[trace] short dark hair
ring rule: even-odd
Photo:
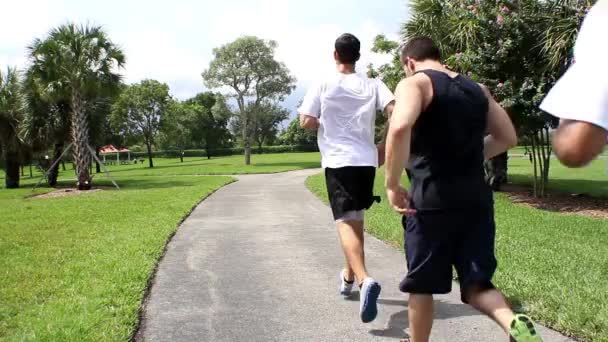
[[[349,33],[345,33],[336,39],[335,44],[335,49],[337,53],[339,62],[345,64],[355,64],[359,60],[360,56],[360,40],[353,35]]]
[[[406,58],[411,58],[417,61],[432,60],[441,61],[441,54],[440,50],[433,40],[428,37],[416,37],[409,40],[405,43],[401,49],[401,63],[405,65]]]

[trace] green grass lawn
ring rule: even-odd
[[[496,199],[497,244],[496,249],[499,264],[495,282],[515,304],[541,322],[562,332],[590,341],[608,341],[608,221],[542,211],[514,204],[505,195],[497,194]],[[374,191],[383,198],[382,203],[373,206],[366,216],[366,229],[372,234],[396,246],[403,246],[403,233],[400,217],[389,208],[383,186],[383,170],[378,173]],[[318,196],[327,203],[326,190],[323,175],[316,175],[307,179],[307,186]],[[574,176],[556,167],[556,179],[553,184],[558,188],[561,181],[569,183]],[[592,178],[597,166],[593,166],[575,177],[587,177]],[[597,180],[606,187],[606,181]],[[516,161],[511,161],[516,166],[520,164]]]
[[[585,168],[577,169],[567,168],[561,165],[556,159],[552,159],[550,166],[549,189],[555,191],[574,193],[582,193],[592,195],[598,197],[608,197],[608,159],[598,159]],[[533,174],[532,163],[526,158],[518,158],[514,157],[509,159],[509,168],[508,172],[510,181],[515,183],[524,184],[532,184]]]
[[[0,189],[0,314],[0,340],[13,341],[35,340],[52,341],[104,341],[127,340],[137,324],[139,308],[151,273],[168,240],[176,230],[180,221],[202,199],[216,189],[232,181],[232,177],[212,176],[193,177],[205,174],[268,173],[315,167],[319,167],[319,155],[313,153],[253,155],[251,166],[244,166],[243,156],[221,157],[210,159],[188,158],[181,164],[178,159],[155,159],[156,167],[150,170],[145,164],[109,167],[120,188],[61,198],[30,198],[32,194],[48,192],[49,188],[31,189],[41,176],[37,172],[31,179],[27,168],[21,182],[23,188],[15,190]],[[60,173],[60,185],[74,185],[74,172],[67,164],[67,170]],[[112,185],[103,174],[95,174],[94,185]],[[4,186],[4,174],[0,172],[0,181]]]
[[[0,316],[0,340],[15,341],[34,340],[57,341],[111,341],[128,339],[137,322],[138,312],[148,279],[169,237],[175,232],[178,223],[196,203],[214,190],[231,181],[230,177],[210,177],[152,178],[145,179],[126,177],[118,178],[122,191],[110,190],[70,197],[49,199],[24,198],[32,193],[30,189],[0,190]]]
[[[214,157],[208,160],[200,157],[193,157],[185,158],[182,164],[178,158],[154,158],[154,169],[148,168],[148,162],[146,159],[143,164],[111,166],[108,168],[112,174],[128,173],[130,175],[147,176],[170,175],[201,175],[267,173],[271,173],[303,169],[308,168],[320,167],[320,158],[319,153],[294,153],[284,154],[264,154],[251,156],[251,165],[244,165],[244,156],[240,155],[221,157]]]
[[[220,157],[209,159],[198,157],[185,157],[183,163],[177,158],[154,158],[154,168],[149,169],[147,159],[143,163],[124,165],[109,165],[108,169],[114,178],[125,176],[168,176],[191,175],[227,175],[238,174],[271,173],[281,172],[320,167],[320,153],[281,153],[279,154],[270,154],[252,155],[251,165],[244,165],[244,157],[240,155]],[[66,163],[66,171],[60,170],[60,185],[73,185],[75,178],[71,163]],[[34,180],[29,179],[29,169],[26,165],[24,170],[25,176],[22,177],[23,185],[27,186],[35,184],[42,175],[34,169]],[[4,188],[4,170],[0,170],[0,188]],[[94,174],[94,178],[106,178],[103,169],[101,174]]]
[[[516,147],[515,147],[510,150],[509,149],[509,153],[516,154],[524,154],[526,150],[524,146],[518,146]],[[603,155],[608,155],[608,145],[604,150],[602,154]],[[528,149],[531,150],[531,148]]]

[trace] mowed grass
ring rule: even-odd
[[[207,158],[201,157],[186,157],[182,163],[179,158],[154,158],[154,168],[150,168],[147,159],[142,163],[123,165],[108,165],[107,168],[113,178],[128,177],[187,176],[214,175],[258,174],[283,172],[320,167],[320,153],[287,153],[251,155],[251,165],[245,165],[244,156],[240,155]],[[66,171],[60,167],[59,180],[59,186],[74,186],[76,177],[71,163],[65,163]],[[22,187],[33,187],[41,178],[43,174],[33,168],[33,178],[30,178],[29,167],[25,166],[21,182]],[[94,183],[97,178],[105,179],[105,173],[102,168],[102,172],[98,174],[93,170]],[[0,189],[4,188],[4,170],[0,169]],[[107,160],[116,160],[108,156]]]
[[[210,160],[202,157],[190,157],[184,158],[183,164],[179,158],[154,158],[154,169],[148,168],[148,160],[146,159],[143,164],[121,165],[108,166],[109,171],[113,174],[127,173],[132,176],[185,175],[220,175],[263,173],[272,173],[320,167],[320,158],[319,153],[281,153],[279,154],[263,154],[251,156],[251,165],[244,165],[244,156],[240,155],[220,157],[212,157]]]
[[[560,164],[557,159],[553,158],[550,165],[549,190],[554,191],[591,195],[597,197],[604,197],[608,198],[608,159],[603,158],[595,160],[588,167],[577,169],[567,168]],[[509,158],[509,166],[508,173],[510,182],[532,185],[533,179],[533,168],[528,158]]]
[[[608,341],[608,220],[548,212],[514,204],[504,195],[496,194],[495,205],[497,228],[496,251],[499,264],[495,279],[495,283],[521,311],[527,312],[540,322],[564,333],[586,341]],[[401,248],[403,244],[403,230],[400,217],[389,208],[383,185],[383,170],[379,170],[375,184],[375,194],[382,196],[382,203],[374,205],[366,216],[366,230],[377,237]],[[306,184],[318,197],[327,202],[327,197],[324,178],[322,174],[310,177]],[[577,176],[583,178],[601,166],[593,165]],[[564,172],[565,189],[571,184],[570,173]],[[558,189],[561,179],[553,182]],[[557,178],[561,171],[557,168]],[[404,177],[403,184],[408,185]],[[602,194],[608,196],[608,191]]]
[[[245,166],[243,156],[220,157],[209,160],[201,158],[187,158],[183,164],[177,159],[155,159],[156,168],[147,169],[147,161],[143,165],[111,166],[112,175],[121,187],[120,191],[110,188],[101,191],[61,198],[31,198],[30,195],[52,191],[48,188],[30,189],[41,177],[36,171],[32,179],[26,167],[21,189],[0,191],[0,341],[106,341],[127,340],[136,327],[139,308],[149,279],[167,241],[177,229],[179,223],[201,199],[220,187],[232,181],[233,177],[213,176],[196,176],[207,174],[271,173],[319,166],[319,154],[252,155],[252,166]],[[59,186],[74,185],[74,172],[69,164],[67,170],[61,172]],[[95,174],[94,185],[112,186],[103,173]],[[4,186],[4,175],[2,171],[0,181]]]
[[[523,155],[526,151],[526,147],[522,146],[518,146],[509,150],[509,153],[512,154],[521,154]],[[603,150],[602,155],[607,156],[608,156],[608,146]],[[528,151],[531,151],[531,147],[528,147]]]
[[[179,222],[197,202],[232,179],[219,177],[150,178],[143,181],[136,178],[118,178],[123,190],[110,190],[62,198],[25,198],[32,193],[30,189],[0,190],[0,314],[0,340],[13,341],[39,340],[48,341],[111,341],[128,339],[137,323],[138,311],[149,277],[168,239],[175,231]]]

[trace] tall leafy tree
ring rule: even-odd
[[[295,118],[290,122],[288,126],[281,134],[279,138],[282,144],[286,145],[299,146],[317,146],[317,141],[316,132],[304,129],[300,127],[299,118]]]
[[[254,116],[255,120],[253,124],[254,128],[253,136],[258,146],[260,153],[263,145],[276,139],[279,129],[279,124],[289,118],[289,111],[276,103],[265,102],[256,110],[260,111]]]
[[[241,133],[245,152],[245,164],[250,165],[251,144],[253,139],[253,131],[250,126],[255,122],[254,115],[259,112],[256,108],[260,106],[265,100],[283,100],[295,87],[295,78],[291,76],[285,64],[275,60],[274,53],[278,43],[274,41],[267,41],[251,36],[246,36],[213,50],[214,58],[209,67],[202,75],[208,88],[220,88],[224,87],[230,89],[229,95],[236,99],[239,111]]]
[[[129,137],[137,137],[142,139],[147,149],[150,169],[154,167],[152,149],[161,126],[161,122],[171,101],[168,85],[159,82],[155,80],[144,80],[139,83],[129,86],[122,92],[112,107],[111,121],[113,126],[124,136]]]
[[[5,183],[6,188],[18,188],[20,179],[19,169],[20,165],[21,152],[23,145],[19,135],[19,128],[25,112],[25,105],[20,85],[19,74],[14,68],[7,68],[6,72],[0,71],[0,143],[6,172]]]
[[[186,101],[192,114],[190,126],[191,128],[191,137],[193,142],[206,150],[207,158],[210,159],[214,149],[223,146],[230,137],[230,134],[227,127],[229,121],[233,114],[223,96],[210,92],[206,92],[195,95],[196,96]]]
[[[45,39],[36,39],[29,48],[31,68],[31,74],[39,80],[42,87],[51,94],[63,90],[68,94],[70,108],[71,138],[73,145],[73,153],[78,179],[78,188],[82,190],[90,189],[92,185],[89,170],[91,164],[90,145],[90,125],[85,94],[93,93],[120,82],[120,75],[115,72],[117,67],[122,67],[125,61],[124,54],[109,38],[101,27],[83,26],[70,23],[51,30]]]
[[[192,141],[191,125],[193,121],[192,116],[193,110],[191,109],[189,104],[175,100],[171,100],[167,106],[166,113],[160,129],[160,137],[161,145],[167,148],[176,149],[181,162],[183,162],[183,158],[184,150],[189,146]]]

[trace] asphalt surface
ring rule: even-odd
[[[367,324],[360,323],[358,293],[346,300],[338,294],[339,272],[343,264],[343,255],[339,246],[330,210],[304,187],[305,178],[320,170],[306,170],[279,174],[239,176],[239,181],[226,186],[201,203],[183,223],[170,243],[160,263],[150,293],[145,304],[142,325],[136,337],[138,341],[399,341],[407,338],[407,295],[399,292],[398,284],[405,271],[405,260],[402,252],[370,236],[366,236],[366,255],[369,272],[382,284],[378,316],[374,322]],[[506,337],[494,323],[470,307],[460,302],[458,287],[455,283],[453,293],[435,297],[435,321],[431,341],[459,342],[507,341]],[[545,342],[572,341],[548,329],[538,327]]]

